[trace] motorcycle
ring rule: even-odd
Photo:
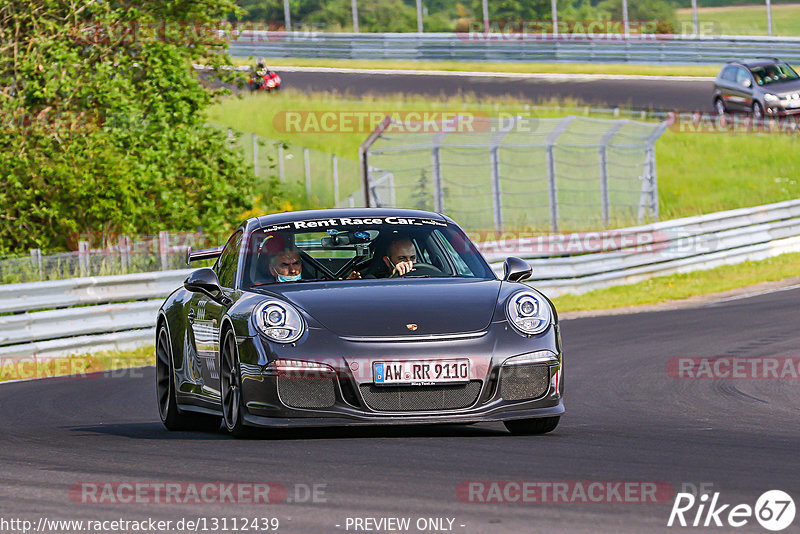
[[[281,78],[279,74],[267,69],[265,73],[253,72],[251,75],[249,83],[249,87],[251,91],[258,91],[260,90],[271,91],[280,89],[281,83]]]

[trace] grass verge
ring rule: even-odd
[[[592,74],[670,76],[716,76],[720,69],[720,65],[700,65],[684,66],[617,63],[581,63],[493,62],[426,61],[376,60],[325,59],[319,58],[267,58],[269,65],[277,70],[282,66],[404,70],[445,71],[492,72],[511,73]],[[234,64],[252,66],[256,60],[247,58],[233,58]]]
[[[581,295],[564,295],[553,300],[559,312],[613,309],[674,301],[741,288],[764,282],[776,281],[800,276],[800,253],[789,253],[758,261],[749,261],[702,271],[658,277],[643,282],[600,289]]]
[[[698,21],[701,33],[720,35],[767,35],[767,27],[766,8],[763,3],[759,5],[743,5],[719,7],[698,8]],[[772,14],[773,36],[800,36],[800,4],[772,4]],[[691,28],[692,12],[690,8],[677,9],[677,17],[680,27]]]
[[[89,378],[99,376],[100,373],[114,375],[126,369],[143,366],[154,365],[155,359],[155,347],[149,346],[127,351],[120,351],[100,352],[88,354],[72,354],[54,358],[42,359],[32,358],[10,359],[0,360],[0,382],[16,380],[54,377]]]

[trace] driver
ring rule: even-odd
[[[383,258],[384,263],[390,271],[387,277],[403,276],[414,269],[414,265],[417,261],[416,249],[411,239],[405,236],[398,236],[391,241],[387,248],[387,253]]]
[[[278,282],[294,282],[301,280],[301,270],[302,266],[298,249],[294,247],[287,247],[273,255],[270,259],[269,270]]]

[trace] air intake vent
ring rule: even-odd
[[[367,405],[375,411],[426,411],[449,410],[465,408],[475,403],[480,392],[482,383],[480,380],[474,380],[466,384],[437,386],[376,386],[372,384],[364,384],[360,386],[361,393]]]
[[[504,400],[513,401],[517,400],[536,399],[545,395],[548,390],[550,378],[550,374],[549,367],[545,365],[517,365],[503,367],[501,372],[500,387],[500,395]]]
[[[335,389],[335,377],[330,378],[316,377],[279,377],[277,379],[277,387],[280,400],[287,406],[295,408],[328,408],[333,406],[336,400]]]

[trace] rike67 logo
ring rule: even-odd
[[[796,511],[794,502],[791,496],[780,490],[769,490],[762,494],[757,500],[754,507],[747,504],[740,504],[734,505],[721,503],[719,499],[721,493],[717,492],[710,496],[706,493],[697,497],[690,493],[678,493],[675,498],[667,526],[696,527],[731,527],[738,528],[748,524],[754,518],[764,528],[771,531],[782,531],[793,523]]]

